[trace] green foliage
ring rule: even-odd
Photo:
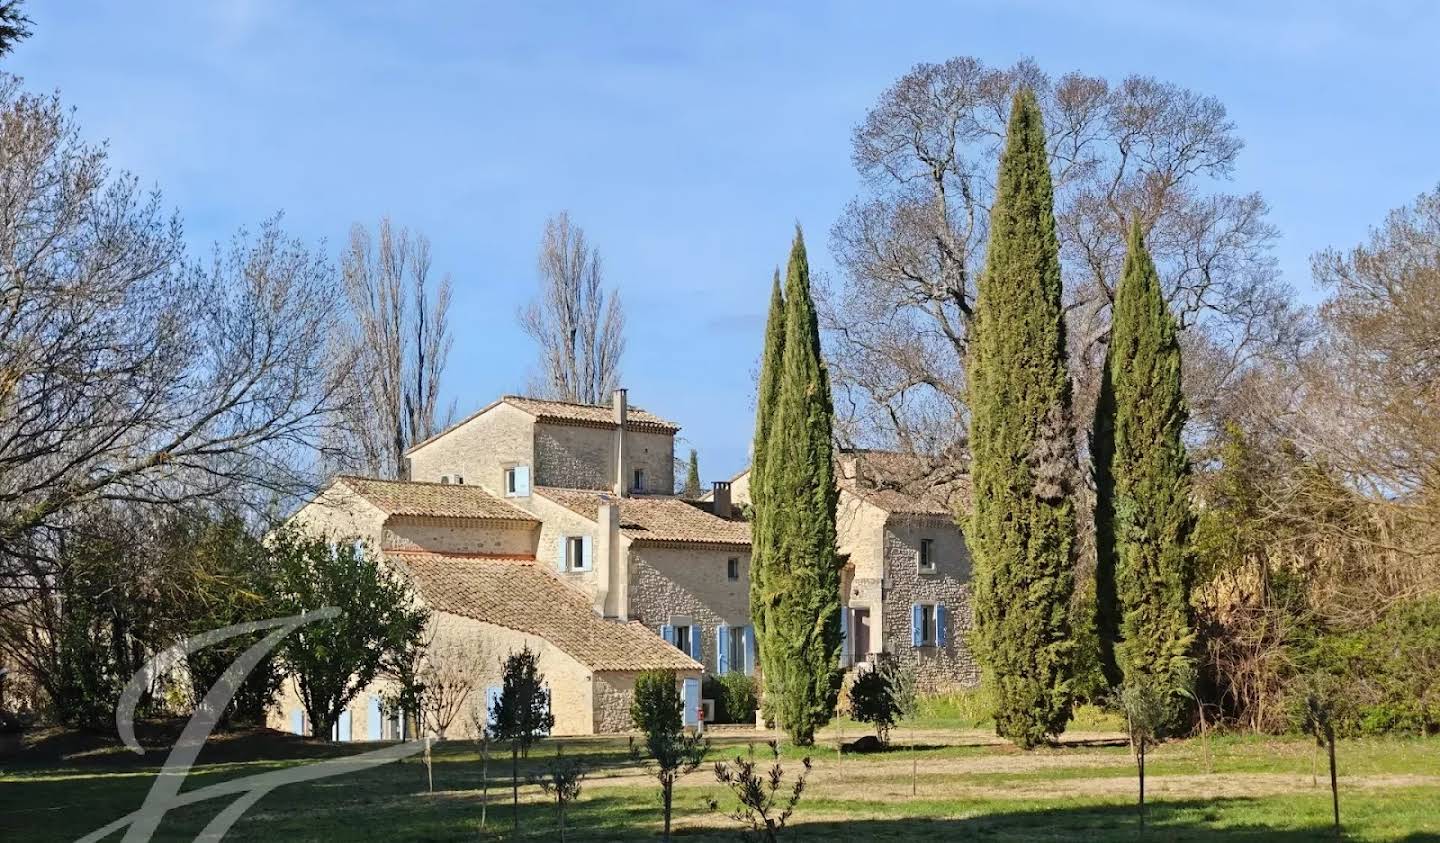
[[[563,745],[557,744],[554,758],[547,763],[543,774],[530,776],[531,783],[538,786],[545,794],[554,797],[556,804],[556,812],[559,834],[559,840],[563,842],[566,838],[566,816],[568,806],[578,798],[581,792],[582,784],[588,772],[587,766],[582,759],[574,757],[566,757],[563,752]]]
[[[763,581],[757,604],[765,620],[756,626],[768,694],[777,696],[780,724],[798,746],[812,744],[815,731],[832,718],[840,683],[840,562],[836,554],[835,515],[838,496],[832,456],[833,407],[826,369],[822,359],[817,318],[811,294],[809,266],[802,235],[797,229],[787,272],[783,348],[778,399],[770,416],[760,488],[751,487],[757,511],[756,529],[761,533]]]
[[[1136,687],[1174,687],[1191,673],[1195,632],[1190,600],[1195,568],[1190,539],[1195,520],[1191,510],[1189,467],[1182,436],[1187,416],[1181,385],[1181,356],[1176,323],[1165,302],[1157,272],[1145,247],[1138,219],[1132,224],[1124,270],[1115,298],[1113,322],[1095,418],[1093,448],[1096,474],[1097,610],[1102,665],[1108,679]],[[1182,717],[1182,708],[1175,703],[1166,720],[1173,725]]]
[[[1398,732],[1417,734],[1440,734],[1440,598],[1430,598],[1397,605],[1384,614],[1377,623],[1355,631],[1319,635],[1300,659],[1306,678],[1322,677],[1337,702],[1331,705],[1333,727],[1341,735],[1374,735]],[[1303,728],[1306,715],[1304,701],[1310,689],[1303,678],[1291,691],[1293,722]]]
[[[23,0],[8,0],[0,3],[0,57],[8,54],[18,43],[33,34],[30,28],[32,21],[23,13]]]
[[[1053,192],[1040,111],[1032,91],[1016,94],[1000,166],[985,270],[980,277],[969,351],[973,509],[968,536],[975,559],[975,631],[971,640],[997,695],[996,731],[1028,749],[1062,731],[1071,709],[1074,648],[1069,612],[1073,589],[1074,510],[1071,495],[1075,474],[1059,252],[1053,212]]]
[[[902,715],[901,705],[896,696],[895,669],[886,664],[857,674],[849,689],[850,717],[857,722],[874,724],[877,736],[882,744],[888,744],[889,731]]]
[[[682,494],[685,499],[696,500],[702,496],[702,490],[698,462],[698,454],[696,449],[691,448],[690,453],[686,479]]]
[[[631,717],[636,729],[646,735],[661,734],[680,730],[683,726],[683,701],[677,685],[676,673],[666,670],[648,670],[638,674],[635,681],[631,707]]]
[[[726,723],[753,724],[755,712],[758,706],[758,697],[754,678],[745,674],[733,672],[725,674],[706,676],[703,682],[703,696],[714,700],[716,705],[715,718],[717,723]]]
[[[498,740],[510,741],[524,753],[537,741],[549,733],[555,721],[550,709],[550,695],[538,666],[538,655],[526,646],[521,651],[507,655],[503,667],[502,690],[491,711],[494,737]]]
[[[338,617],[306,624],[284,638],[278,650],[280,661],[293,676],[316,736],[327,737],[343,709],[377,676],[385,662],[418,646],[429,618],[428,611],[420,607],[407,583],[382,566],[377,557],[358,541],[333,542],[327,537],[288,527],[276,531],[271,541],[278,609],[284,614],[298,614],[332,606],[342,609]]]
[[[785,308],[778,269],[773,280],[758,382],[750,479],[751,499],[743,515],[752,525],[752,548],[750,571],[750,598],[751,616],[757,642],[761,642],[760,655],[763,676],[779,675],[771,671],[764,646],[768,606],[765,587],[765,571],[771,552],[771,531],[766,520],[767,510],[755,503],[768,495],[766,466],[770,442],[770,436],[782,380],[781,375],[785,341]]]

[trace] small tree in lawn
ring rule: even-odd
[[[1334,677],[1322,674],[1309,677],[1305,683],[1303,701],[1303,720],[1306,731],[1316,739],[1317,745],[1328,750],[1329,767],[1332,796],[1334,833],[1337,840],[1342,838],[1338,792],[1338,783],[1335,744],[1335,723],[1340,717],[1343,700],[1342,691]]]
[[[646,763],[661,785],[663,820],[662,841],[671,841],[671,825],[674,783],[681,777],[697,769],[704,759],[709,747],[708,741],[702,734],[686,732],[683,725],[683,701],[678,689],[675,672],[666,670],[643,671],[636,679],[631,711],[632,722],[644,734]],[[641,754],[632,739],[630,750],[632,757],[639,758]]]
[[[891,669],[877,667],[860,673],[856,677],[849,692],[850,717],[858,722],[874,724],[880,744],[888,746],[890,729],[898,720],[900,712],[894,693]]]
[[[563,746],[557,744],[555,757],[547,765],[544,774],[530,777],[531,783],[539,786],[544,793],[555,798],[559,831],[559,840],[563,842],[566,838],[566,811],[569,804],[578,798],[581,790],[581,785],[587,773],[586,767],[580,759],[572,757],[568,758],[563,755]]]
[[[733,763],[720,762],[715,765],[716,780],[730,789],[740,804],[726,815],[746,826],[741,835],[747,841],[757,841],[761,843],[775,843],[801,799],[813,763],[808,756],[802,759],[803,770],[782,797],[784,774],[777,743],[771,740],[768,744],[773,765],[767,771],[756,761],[753,744],[746,756],[736,756]],[[718,811],[718,803],[711,799],[710,808]]]
[[[1166,729],[1173,725],[1177,699],[1191,696],[1194,675],[1188,664],[1175,665],[1168,671],[1155,674],[1136,673],[1120,687],[1118,697],[1126,716],[1129,735],[1136,757],[1139,781],[1139,807],[1140,829],[1144,832],[1146,819],[1145,798],[1145,768],[1147,748],[1166,736]]]
[[[469,714],[472,738],[475,741],[481,764],[482,813],[480,825],[483,830],[487,822],[488,806],[488,766],[492,727],[490,710],[483,700],[471,705]]]
[[[332,541],[329,537],[286,527],[271,536],[270,544],[277,604],[283,614],[301,614],[334,605],[342,610],[339,616],[303,625],[283,639],[277,650],[281,662],[294,677],[299,694],[317,737],[328,737],[341,712],[391,661],[406,661],[419,645],[430,614],[416,602],[408,583],[382,566],[361,541]]]
[[[512,803],[514,826],[517,831],[519,827],[518,798],[518,759],[523,752],[528,758],[528,748],[551,730],[555,720],[550,710],[550,695],[544,684],[544,676],[538,670],[537,655],[526,646],[520,652],[510,654],[504,662],[502,692],[490,710],[493,734],[496,739],[510,742],[512,751]]]

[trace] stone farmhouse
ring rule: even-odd
[[[837,510],[838,550],[845,562],[842,578],[842,627],[845,632],[842,662],[860,669],[887,658],[915,668],[919,688],[929,691],[979,684],[979,668],[963,638],[972,625],[970,553],[954,515],[967,499],[964,484],[934,485],[919,479],[915,459],[901,453],[875,450],[840,450],[835,457],[840,494]],[[736,507],[750,502],[748,469],[731,480],[727,491]]]
[[[432,647],[449,640],[487,655],[481,684],[490,700],[499,694],[501,658],[527,645],[537,653],[549,686],[557,736],[627,731],[634,680],[637,672],[658,667],[678,672],[690,723],[700,708],[701,673],[754,672],[755,643],[748,610],[750,527],[721,499],[702,509],[674,495],[674,438],[679,426],[628,403],[625,390],[617,390],[609,407],[505,396],[407,452],[407,480],[339,476],[292,517],[295,521],[338,538],[358,537],[380,552],[385,563],[406,576],[434,615]],[[417,733],[415,725],[383,709],[381,683],[363,691],[334,729],[336,740],[394,739]],[[271,725],[303,734],[309,729],[294,689],[287,681]],[[448,736],[468,735],[469,722],[453,725]]]

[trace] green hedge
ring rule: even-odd
[[[754,722],[754,713],[758,705],[756,687],[753,677],[738,673],[721,674],[704,677],[702,696],[715,700],[715,721],[719,723],[733,723],[748,724]]]

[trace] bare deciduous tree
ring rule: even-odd
[[[1220,102],[1153,79],[1132,76],[1117,84],[1075,72],[1053,80],[1028,60],[1002,71],[965,57],[938,64],[920,64],[890,87],[853,133],[853,158],[867,192],[851,203],[831,234],[844,282],[828,294],[823,318],[831,340],[831,362],[843,437],[854,443],[881,445],[937,455],[963,441],[967,420],[964,365],[977,273],[983,264],[994,176],[1012,92],[1023,85],[1035,89],[1045,111],[1066,282],[1079,418],[1086,418],[1109,329],[1109,308],[1124,256],[1126,227],[1133,213],[1141,215],[1174,312],[1191,335],[1188,341],[1214,350],[1205,359],[1215,370],[1186,382],[1198,415],[1213,398],[1197,388],[1219,392],[1257,354],[1291,339],[1296,326],[1286,290],[1277,280],[1269,245],[1275,236],[1259,194],[1229,194],[1214,188],[1229,174],[1242,145]]]
[[[428,729],[442,740],[447,738],[449,729],[457,719],[471,710],[471,698],[490,659],[484,646],[478,638],[460,639],[446,637],[437,642],[433,639],[426,645],[418,677],[425,687],[421,715]]]
[[[264,223],[255,236],[240,235],[205,264],[185,262],[178,219],[163,212],[159,195],[140,191],[135,177],[110,173],[105,146],[87,144],[59,98],[25,95],[14,77],[0,76],[0,322],[0,589],[6,590],[1,604],[24,600],[46,589],[56,531],[82,517],[87,506],[103,501],[160,504],[243,498],[252,505],[313,489],[312,455],[337,406],[326,339],[338,296],[333,270],[324,259],[283,234],[276,219]]]
[[[537,343],[540,358],[532,389],[538,394],[551,398],[595,405],[608,400],[612,391],[619,385],[619,366],[625,345],[624,335],[625,318],[618,292],[604,290],[602,262],[598,250],[588,245],[583,230],[572,222],[565,211],[546,221],[539,257],[540,290],[536,299],[519,313],[520,326]]]
[[[339,374],[347,395],[341,417],[343,434],[338,443],[339,467],[383,477],[400,477],[404,464],[404,451],[442,429],[453,415],[453,406],[442,418],[439,414],[440,383],[453,339],[448,330],[448,313],[453,291],[449,274],[432,284],[430,246],[427,237],[396,226],[386,217],[380,221],[375,234],[359,224],[352,227],[349,246],[342,258],[342,272],[352,320],[350,333],[344,339],[351,365]]]

